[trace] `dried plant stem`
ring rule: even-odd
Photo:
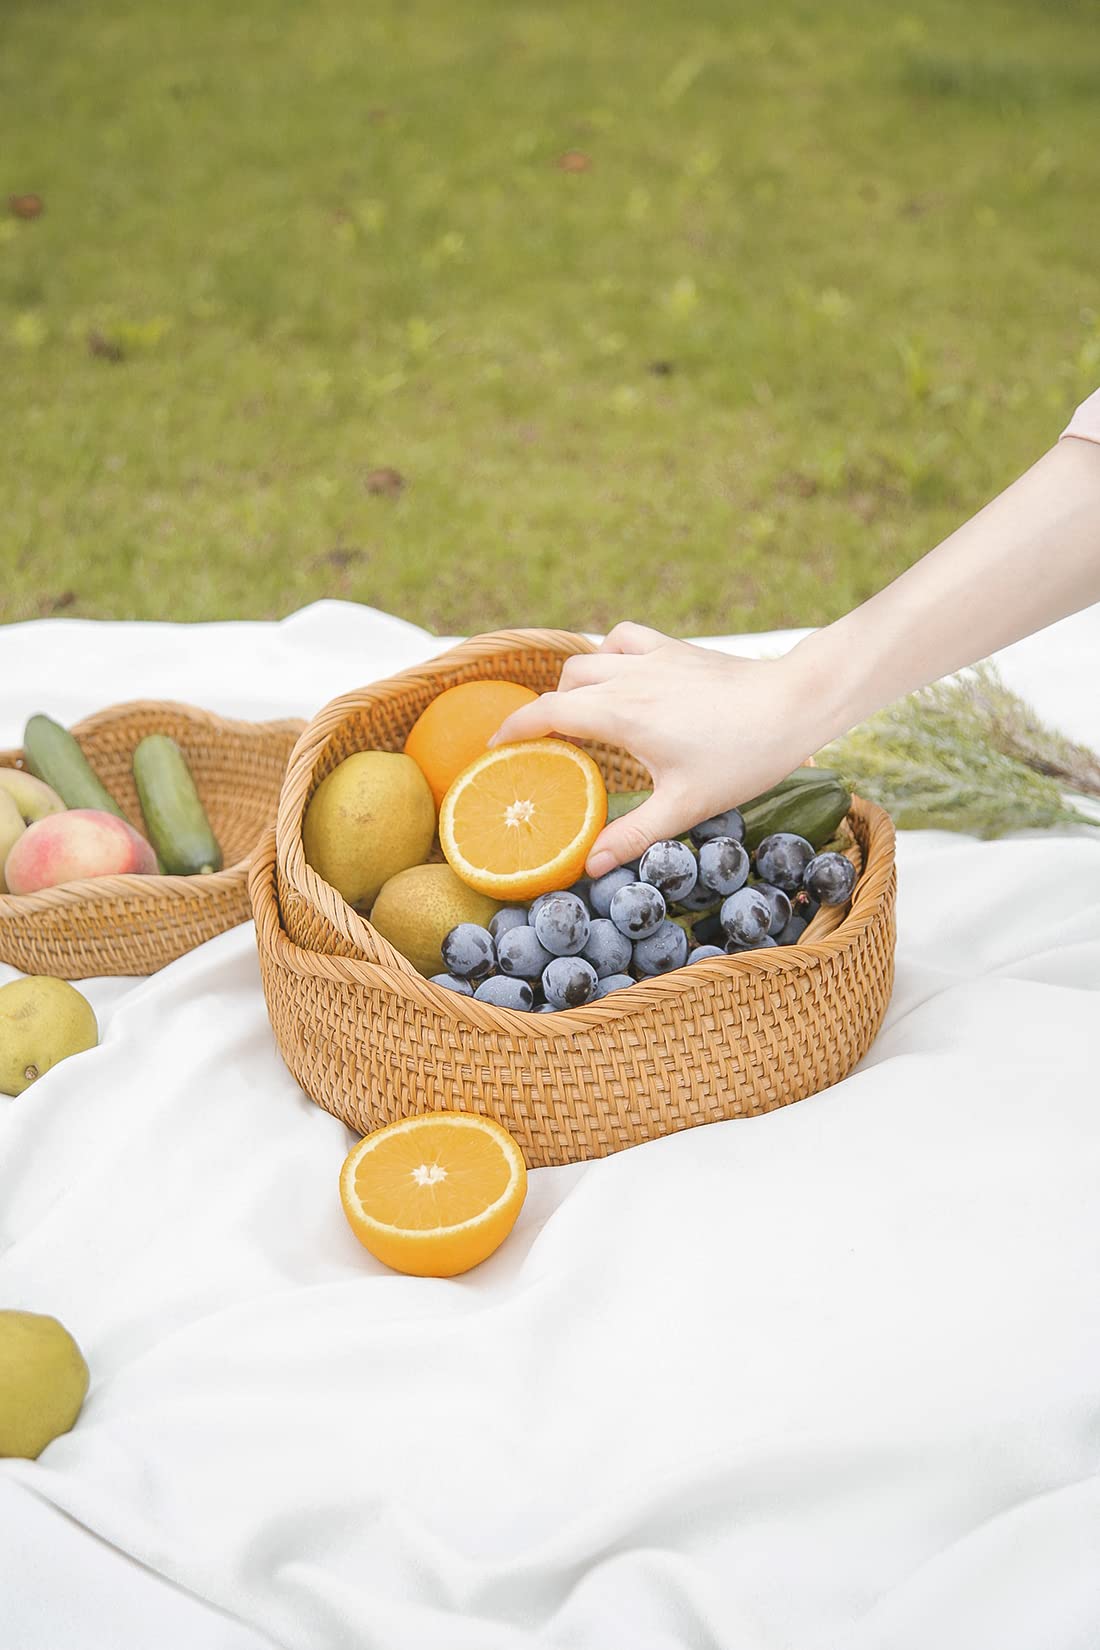
[[[1100,796],[1100,762],[1095,753],[1045,725],[1027,703],[1005,686],[994,667],[987,662],[950,681],[935,684],[888,707],[825,749],[820,758],[843,772],[856,791],[887,808],[900,828],[942,828],[993,838],[1015,830],[1097,823],[1062,794],[1067,790]]]

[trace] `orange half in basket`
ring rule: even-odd
[[[544,892],[566,888],[581,876],[589,850],[607,820],[607,793],[600,771],[591,757],[572,744],[549,738],[500,746],[477,759],[458,776],[444,797],[439,816],[439,837],[443,853],[456,874],[474,889],[501,900],[529,900]]]

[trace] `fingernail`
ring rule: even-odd
[[[590,877],[595,878],[602,876],[614,868],[616,862],[613,854],[603,851],[591,856],[587,864],[587,870]]]
[[[487,740],[487,748],[491,749],[497,745],[500,739],[499,733],[495,733]]]

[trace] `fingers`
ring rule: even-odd
[[[544,693],[536,700],[521,707],[510,715],[488,742],[490,749],[500,744],[539,738],[554,732],[573,737],[614,742],[617,720],[612,714],[607,701],[582,690],[568,692]]]
[[[671,837],[683,831],[688,821],[681,806],[675,799],[666,796],[658,789],[651,799],[606,827],[594,844],[586,864],[586,873],[592,877],[602,876],[616,866],[639,857],[655,842]]]
[[[624,622],[615,626],[600,645],[600,654],[634,654],[650,652],[674,639],[657,630],[631,622]]]
[[[570,691],[580,687],[600,684],[609,680],[620,673],[627,660],[622,654],[579,654],[569,657],[563,665],[559,682],[559,691]]]

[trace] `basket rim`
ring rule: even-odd
[[[249,892],[259,950],[268,952],[283,969],[302,978],[401,992],[428,1008],[485,1032],[496,1031],[535,1039],[547,1036],[562,1036],[648,1011],[695,981],[726,985],[739,974],[771,975],[809,972],[846,949],[875,921],[880,905],[895,879],[895,829],[891,817],[877,804],[853,797],[853,805],[867,818],[869,841],[863,869],[849,907],[831,932],[807,944],[730,955],[691,964],[690,983],[681,979],[684,969],[633,984],[629,992],[615,993],[583,1007],[545,1016],[482,1003],[437,986],[409,966],[401,970],[382,963],[309,950],[296,945],[283,928],[276,887],[278,855],[275,830],[267,828],[249,865]]]
[[[216,872],[191,875],[127,873],[75,880],[21,896],[0,892],[0,921],[113,899],[130,894],[160,900],[183,894],[214,893],[240,885],[247,877],[251,853]],[[300,736],[308,724],[301,718],[280,718],[258,721],[224,717],[217,713],[173,700],[138,700],[120,702],[104,708],[71,725],[68,731],[75,737],[125,722],[138,713],[167,712],[213,732],[252,738],[282,734]],[[0,751],[0,766],[29,771],[21,766],[24,751],[19,747]]]

